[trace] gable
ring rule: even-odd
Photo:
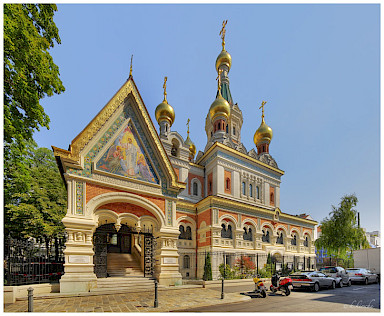
[[[185,188],[185,183],[179,182],[150,117],[131,76],[127,81],[107,104],[77,137],[70,143],[69,150],[65,150],[52,146],[61,173],[73,174],[79,176],[91,178],[101,173],[110,177],[121,178],[117,181],[136,181],[153,185],[160,185],[163,193],[174,196]]]
[[[100,158],[96,158],[95,171],[105,172],[124,177],[146,181],[152,183],[159,184],[159,180],[152,163],[132,122],[130,121],[126,124],[124,124],[122,130],[112,139],[112,143],[108,144],[104,149]]]

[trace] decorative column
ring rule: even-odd
[[[85,183],[69,179],[67,183],[68,185],[68,210],[66,215],[62,221],[66,229],[68,235],[68,239],[66,243],[66,248],[64,251],[65,258],[64,273],[60,280],[60,293],[70,293],[89,292],[91,288],[97,287],[97,278],[94,272],[93,255],[94,255],[92,239],[93,234],[98,224],[91,218],[86,218],[85,213]]]

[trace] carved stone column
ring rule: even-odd
[[[94,273],[93,254],[94,256],[92,237],[97,225],[93,220],[71,216],[66,216],[62,221],[66,228],[66,232],[68,233],[68,240],[66,243],[66,248],[64,251],[65,258],[64,273],[60,280],[60,293],[70,293],[89,292],[90,289],[97,287],[97,279]]]
[[[159,231],[161,232],[157,232],[153,235],[156,237],[157,244],[155,256],[156,261],[155,270],[155,276],[159,283],[159,284],[168,286],[171,285],[182,285],[182,276],[179,270],[179,264],[177,246],[178,237],[180,233],[179,230],[168,228],[163,228]]]

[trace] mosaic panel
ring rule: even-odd
[[[84,183],[82,182],[76,182],[76,215],[82,215],[84,214],[83,209],[83,204],[84,198],[83,200],[84,187]]]
[[[168,226],[172,226],[172,202],[168,201],[167,202],[167,222]]]

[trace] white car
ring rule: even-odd
[[[349,275],[345,270],[344,268],[340,267],[331,266],[328,266],[321,268],[320,271],[328,276],[335,278],[338,287],[343,287],[344,285],[349,286],[351,286],[352,281]]]
[[[364,268],[348,268],[347,271],[350,277],[352,282],[361,282],[367,285],[367,284],[372,283],[379,283],[379,276],[376,274],[371,272],[371,271]]]

